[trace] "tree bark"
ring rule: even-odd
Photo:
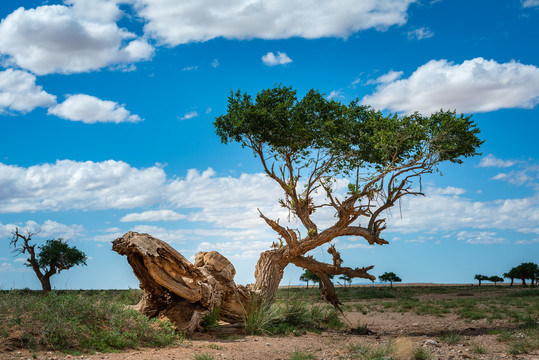
[[[194,265],[168,244],[147,234],[129,232],[114,241],[112,249],[121,255],[125,255],[140,283],[140,287],[145,293],[142,299],[134,308],[150,317],[157,317],[170,320],[175,324],[178,330],[190,334],[198,328],[204,317],[218,307],[218,319],[231,323],[243,322],[252,307],[263,303],[272,304],[286,266],[291,263],[316,273],[320,277],[321,291],[324,299],[339,309],[340,304],[328,275],[346,274],[352,277],[361,277],[375,280],[374,276],[367,273],[372,267],[354,269],[341,267],[342,260],[336,251],[333,265],[321,263],[310,257],[304,257],[292,252],[288,246],[266,251],[261,254],[255,269],[255,283],[245,286],[234,284],[235,267],[224,257],[216,251],[196,253]]]

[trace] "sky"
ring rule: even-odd
[[[282,193],[262,172],[262,166],[249,150],[235,144],[222,144],[213,127],[214,119],[226,112],[229,92],[239,90],[253,94],[276,85],[293,86],[300,98],[311,89],[318,89],[325,97],[347,103],[356,99],[386,113],[405,115],[417,111],[426,115],[441,109],[471,115],[481,130],[481,155],[467,159],[461,164],[443,164],[440,173],[424,177],[422,184],[426,196],[405,198],[389,215],[383,237],[391,244],[371,247],[363,238],[338,238],[334,242],[347,267],[375,266],[372,275],[393,271],[406,282],[472,283],[475,274],[500,275],[522,262],[539,262],[539,47],[539,0],[365,0],[322,1],[318,0],[184,0],[67,0],[62,1],[12,0],[0,1],[0,289],[41,288],[35,274],[24,265],[26,257],[10,252],[10,237],[15,228],[40,233],[33,238],[38,246],[48,239],[61,237],[88,255],[87,266],[75,267],[51,278],[55,289],[138,289],[138,282],[125,258],[111,251],[111,241],[130,230],[147,233],[169,243],[191,261],[198,251],[218,250],[236,266],[236,283],[252,283],[256,261],[278,236],[258,217],[257,207],[268,217],[285,221],[288,215],[277,205]],[[289,264],[281,285],[298,284],[301,270]],[[326,245],[311,252],[318,260],[331,261]],[[334,214],[321,212],[316,221],[329,227]]]

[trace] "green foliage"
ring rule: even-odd
[[[341,160],[339,167],[333,170],[345,170],[353,168],[364,162],[375,165],[384,166],[391,160],[397,150],[398,164],[410,159],[422,158],[430,154],[437,154],[439,161],[461,162],[460,158],[475,155],[476,149],[482,142],[477,137],[479,131],[469,117],[462,116],[457,117],[454,112],[438,112],[426,118],[417,113],[412,115],[399,117],[395,115],[386,116],[368,107],[360,105],[357,100],[345,106],[334,100],[329,100],[316,90],[310,90],[300,101],[296,95],[296,91],[289,87],[278,86],[258,92],[254,100],[250,95],[238,91],[229,95],[227,113],[216,118],[215,125],[217,134],[225,144],[233,140],[251,148],[254,144],[267,144],[274,153],[294,152],[307,159],[313,151],[324,149],[339,156]]]
[[[378,279],[382,282],[390,282],[391,284],[394,282],[401,282],[402,280],[401,278],[397,276],[394,272],[385,272],[385,273],[379,276]]]
[[[55,268],[59,270],[66,270],[74,266],[81,265],[86,265],[86,255],[75,247],[71,247],[61,238],[53,239],[47,240],[45,244],[38,247],[40,250],[36,257],[38,265],[43,271],[47,271],[52,268]],[[26,265],[30,266],[32,265],[28,264]]]
[[[206,330],[217,328],[219,325],[218,321],[219,315],[219,308],[218,306],[214,306],[213,310],[204,317],[201,324]]]
[[[488,279],[488,281],[495,283],[495,284],[499,282],[503,282],[505,280],[502,277],[498,276],[490,276]]]

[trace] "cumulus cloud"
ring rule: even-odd
[[[433,37],[435,35],[434,34],[430,29],[425,27],[421,27],[410,31],[408,31],[408,39],[413,40],[420,40]]]
[[[53,73],[76,73],[99,69],[107,66],[135,62],[148,59],[153,55],[154,49],[147,41],[117,26],[116,22],[122,14],[115,2],[103,0],[68,0],[65,5],[47,5],[27,10],[21,7],[3,19],[0,25],[0,52],[8,56],[9,61],[38,75]]]
[[[488,154],[488,155],[482,158],[479,164],[479,167],[500,167],[504,168],[506,167],[510,167],[516,164],[516,161],[498,159],[492,154]]]
[[[64,119],[74,121],[80,121],[89,124],[104,122],[120,123],[125,122],[138,122],[143,120],[137,115],[133,115],[122,106],[115,102],[103,100],[93,96],[81,94],[69,95],[65,101],[48,109],[48,114],[57,116]]]
[[[194,118],[199,116],[198,112],[195,111],[184,114],[181,118],[180,116],[179,120],[186,120]]]
[[[514,61],[500,64],[493,60],[486,60],[481,57],[465,61],[461,64],[454,64],[445,60],[432,60],[420,67],[407,79],[397,80],[378,86],[373,94],[363,97],[362,103],[381,109],[407,113],[418,111],[424,113],[430,113],[443,109],[455,109],[459,112],[484,112],[493,111],[504,108],[533,108],[539,101],[539,68],[532,65],[525,65]]]
[[[36,76],[25,71],[10,69],[0,72],[0,114],[10,111],[15,111],[25,113],[31,111],[37,107],[47,107],[56,104],[56,97],[44,91],[41,86],[36,86]]]
[[[131,213],[126,215],[119,220],[122,222],[142,222],[147,221],[145,222],[164,221],[174,221],[184,219],[186,218],[186,215],[177,213],[171,210],[154,210],[152,211],[148,211],[140,213]]]
[[[117,209],[151,205],[161,200],[162,190],[166,180],[166,176],[163,169],[155,166],[147,169],[136,169],[123,162],[110,160],[102,162],[79,162],[68,160],[60,160],[53,164],[45,164],[32,166],[27,168],[10,165],[0,164],[0,213],[12,213],[41,210],[54,211],[70,209],[90,210],[95,209]]]
[[[385,29],[393,25],[402,25],[407,21],[407,8],[415,0],[396,0],[362,1],[347,0],[336,2],[331,2],[320,0],[278,0],[274,1],[230,0],[217,1],[203,0],[188,3],[159,0],[136,0],[139,15],[146,19],[145,32],[149,35],[172,46],[193,42],[200,42],[220,37],[232,39],[248,39],[252,38],[271,39],[285,39],[293,37],[300,37],[310,39],[324,37],[346,37],[360,30],[372,28]]]
[[[277,51],[277,55],[276,55],[272,52],[268,52],[268,53],[261,57],[264,64],[268,66],[285,65],[292,62],[292,59],[289,58],[286,53],[278,52]]]

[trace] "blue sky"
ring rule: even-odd
[[[35,275],[23,266],[25,259],[11,255],[8,242],[14,227],[40,232],[37,242],[62,236],[89,256],[88,266],[69,270],[52,278],[54,288],[138,288],[138,283],[125,258],[111,251],[111,241],[129,230],[147,232],[170,243],[190,260],[197,251],[220,250],[237,268],[236,282],[244,284],[252,281],[256,259],[277,237],[257,215],[257,207],[273,218],[286,218],[277,204],[281,191],[261,174],[261,166],[248,151],[235,144],[221,145],[212,125],[215,118],[225,112],[229,91],[239,89],[252,94],[278,84],[295,87],[300,97],[313,87],[344,104],[355,99],[388,113],[430,113],[442,108],[472,115],[481,130],[482,154],[459,165],[442,165],[443,176],[431,175],[422,180],[427,197],[406,199],[389,216],[385,237],[390,245],[371,247],[362,239],[342,238],[335,243],[348,267],[375,265],[374,276],[392,270],[406,282],[472,282],[474,274],[499,275],[524,261],[539,262],[539,108],[539,0],[484,1],[438,0],[327,1],[313,0],[238,1],[92,0],[39,1],[1,1],[0,7],[0,239],[0,288],[40,288]],[[281,284],[296,284],[301,270],[290,265]],[[331,260],[323,247],[312,252],[318,259]],[[321,224],[329,224],[333,215],[325,212],[318,217]]]

